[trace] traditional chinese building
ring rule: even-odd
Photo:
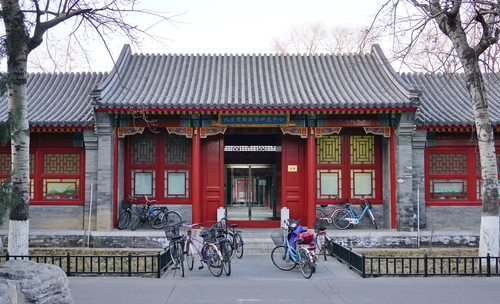
[[[396,74],[377,45],[368,54],[332,55],[155,55],[133,54],[125,45],[114,69],[108,74],[30,74],[28,78],[29,115],[32,132],[32,197],[30,209],[30,229],[81,229],[89,222],[93,231],[115,229],[121,201],[127,194],[154,198],[161,204],[181,212],[188,221],[211,224],[224,212],[242,227],[278,227],[284,209],[292,218],[302,218],[302,224],[312,226],[317,204],[336,204],[336,198],[352,200],[366,196],[370,199],[379,227],[403,230],[413,230],[418,215],[423,226],[450,228],[458,225],[464,228],[477,227],[480,217],[479,174],[473,135],[474,131],[471,105],[460,75]],[[10,148],[0,147],[0,177],[7,177],[10,171]],[[497,127],[499,92],[491,91],[490,107]],[[7,104],[5,98],[0,104],[0,120],[6,120]],[[455,220],[463,214],[469,216],[460,223]],[[442,212],[450,212],[450,218],[443,219]],[[362,221],[359,225],[369,227],[371,223]]]

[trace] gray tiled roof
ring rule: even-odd
[[[445,127],[468,127],[475,126],[471,99],[465,85],[465,74],[461,73],[449,74],[430,74],[417,73],[413,74],[401,74],[402,78],[418,89],[422,91],[417,125],[422,126]],[[500,125],[500,74],[483,74],[487,95],[490,118],[494,126]]]
[[[399,75],[395,73],[387,62],[379,47],[375,46],[369,54],[322,55],[167,55],[132,54],[129,46],[125,45],[115,68],[95,93],[101,98],[96,101],[96,108],[107,109],[126,109],[138,107],[154,110],[215,110],[219,109],[234,110],[265,110],[269,109],[288,110],[317,110],[396,109],[415,108],[418,104],[418,92],[403,82]]]
[[[97,83],[107,76],[107,73],[33,73],[28,75],[27,84],[28,112],[28,118],[30,127],[83,127],[93,125],[93,119],[90,93]],[[0,101],[0,121],[6,121],[8,114],[8,99],[4,96]]]

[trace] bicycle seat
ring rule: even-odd
[[[321,204],[320,206],[323,208],[327,207],[329,205],[327,204]]]
[[[233,225],[229,226],[233,228],[238,227],[238,224],[232,224]]]
[[[210,233],[207,229],[206,231],[202,231],[200,234],[200,237],[204,238],[208,236],[209,236]]]

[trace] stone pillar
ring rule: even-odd
[[[114,163],[113,142],[113,129],[112,120],[109,114],[105,112],[95,112],[95,127],[98,138],[98,145],[97,164],[98,168],[97,177],[96,202],[96,230],[101,231],[108,231],[112,229],[112,218],[113,214],[112,209],[114,199],[113,194],[113,167]]]
[[[413,181],[412,140],[414,129],[414,112],[404,111],[399,116],[396,124],[395,135],[396,179],[397,183],[396,198],[396,209],[397,231],[413,231],[413,216],[414,212],[413,195]]]
[[[90,230],[95,230],[96,218],[96,205],[98,174],[98,139],[94,130],[84,130],[83,135],[85,146],[85,190],[84,215],[83,217],[84,221],[83,226],[85,230],[89,230],[89,209],[92,204],[92,215],[90,223]]]
[[[427,134],[427,130],[417,130],[413,138],[413,188],[414,210],[413,229],[426,229],[426,213],[425,194],[426,192],[424,180],[425,168],[425,156],[424,151],[426,146]],[[419,218],[420,223],[420,227],[418,227],[418,223],[417,218]]]

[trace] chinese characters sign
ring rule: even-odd
[[[278,126],[288,126],[289,122],[289,117],[288,113],[280,114],[258,114],[254,113],[242,114],[233,114],[219,113],[219,126],[246,127],[255,127]]]

